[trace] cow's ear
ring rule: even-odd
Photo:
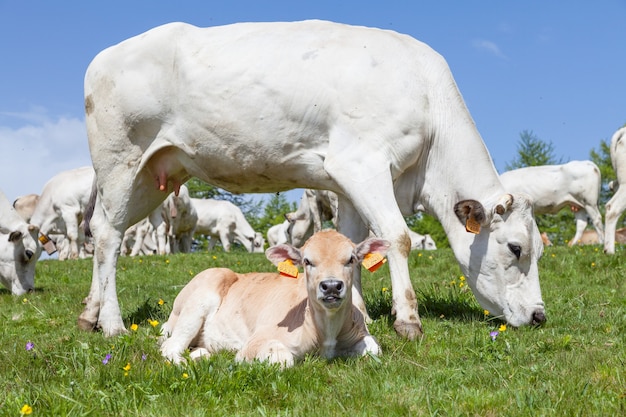
[[[454,209],[455,213],[458,218],[465,226],[467,231],[479,235],[481,226],[486,224],[487,219],[483,205],[479,202],[475,200],[464,200],[455,204]]]
[[[21,239],[23,235],[22,234],[20,231],[14,231],[9,234],[8,242],[15,242]]]
[[[290,245],[286,244],[278,244],[280,245],[272,246],[265,251],[266,258],[275,265],[286,260],[290,260],[296,265],[301,265],[301,254],[299,250]]]
[[[372,253],[378,253],[384,257],[386,254],[390,246],[390,242],[386,240],[377,238],[369,238],[357,245],[354,252],[359,262],[362,262],[366,255]]]

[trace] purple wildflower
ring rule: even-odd
[[[105,366],[111,358],[111,354],[107,354],[103,360],[102,361],[102,362]]]
[[[142,361],[145,361],[147,358],[147,354],[143,353],[145,354],[142,354]]]
[[[33,349],[34,348],[34,344],[30,341],[28,342],[27,342],[25,347],[26,351],[29,351]]]
[[[490,336],[493,342],[494,341],[495,341],[498,335],[499,335],[499,331],[492,331],[490,334]]]

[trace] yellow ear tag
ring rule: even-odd
[[[292,278],[297,278],[298,276],[298,269],[289,258],[286,260],[278,263],[277,267],[280,274],[281,275]]]
[[[371,272],[375,272],[379,268],[385,263],[387,262],[387,259],[383,257],[380,253],[367,253],[362,261],[362,265]]]
[[[479,234],[480,232],[480,227],[481,229],[480,223],[475,220],[472,218],[468,218],[466,222],[466,231],[475,234]]]

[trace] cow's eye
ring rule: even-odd
[[[356,262],[356,258],[357,257],[353,256],[347,261],[346,266],[349,266],[355,263]]]
[[[312,266],[312,265],[311,261],[307,258],[304,258],[303,263],[306,266]]]
[[[515,255],[517,259],[519,259],[521,255],[521,246],[516,244],[509,243],[508,246],[511,252]]]

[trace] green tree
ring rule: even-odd
[[[505,171],[531,166],[550,165],[563,163],[562,160],[557,160],[554,153],[554,145],[550,142],[546,142],[538,137],[531,131],[525,130],[520,133],[520,139],[518,142],[518,154],[516,158],[505,166]]]
[[[297,210],[297,206],[295,202],[289,203],[284,195],[280,193],[270,194],[269,200],[265,204],[265,198],[259,203],[263,205],[260,215],[248,219],[249,223],[253,227],[255,231],[262,233],[264,237],[267,235],[267,231],[271,226],[282,223],[285,219],[284,214]]]

